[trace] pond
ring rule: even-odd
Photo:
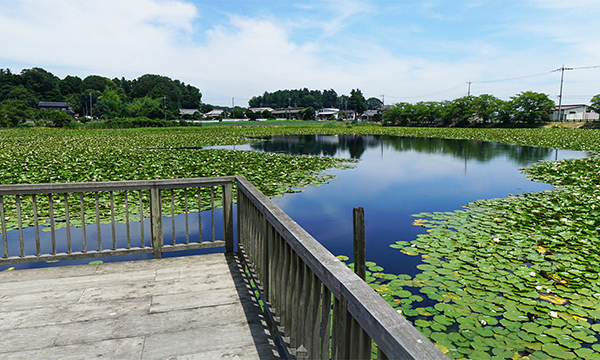
[[[468,203],[480,199],[503,198],[513,194],[551,190],[554,186],[528,180],[519,169],[543,160],[550,160],[588,157],[591,153],[511,145],[471,140],[459,140],[360,135],[310,136],[275,136],[265,141],[235,147],[240,150],[248,149],[297,155],[329,156],[359,160],[355,168],[329,170],[337,179],[319,187],[301,188],[302,192],[286,194],[272,200],[335,255],[347,255],[352,259],[352,208],[362,206],[365,212],[367,259],[381,265],[387,273],[413,275],[420,271],[415,266],[421,263],[420,257],[406,256],[388,246],[397,241],[410,241],[426,230],[422,227],[413,225],[415,218],[410,215],[422,212],[455,211]]]

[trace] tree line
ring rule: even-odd
[[[41,68],[23,69],[19,74],[12,73],[9,69],[0,69],[0,125],[12,126],[24,119],[51,119],[56,115],[51,112],[38,110],[39,101],[66,102],[75,113],[106,119],[146,117],[152,119],[179,118],[179,108],[199,108],[202,95],[199,89],[193,86],[165,76],[146,74],[132,80],[115,78],[111,79],[97,75],[90,75],[83,79],[69,75],[62,79]]]
[[[507,102],[492,95],[486,94],[478,96],[466,96],[449,101],[436,102],[432,101],[412,104],[404,102],[398,103],[383,112],[382,120],[384,125],[393,125],[404,126],[414,124],[437,124],[445,126],[453,125],[458,126],[464,126],[474,122],[486,124],[491,122],[500,123],[533,123],[537,121],[549,121],[551,112],[556,105],[546,94],[526,91],[512,97]]]
[[[365,110],[378,110],[383,104],[381,100],[373,97],[366,100],[359,89],[352,90],[350,96],[344,94],[340,95],[333,89],[325,90],[310,90],[304,87],[303,89],[283,90],[279,90],[272,93],[266,91],[261,95],[252,97],[248,102],[250,108],[269,107],[274,109],[279,108],[298,107],[319,109],[324,108],[336,108],[344,110],[356,110],[356,107],[362,109],[361,113]]]

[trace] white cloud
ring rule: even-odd
[[[452,99],[466,94],[468,81],[500,79],[552,70],[564,63],[568,66],[600,65],[600,43],[594,27],[599,10],[593,0],[576,2],[576,6],[560,5],[568,2],[530,0],[535,15],[524,21],[510,17],[492,21],[486,31],[492,35],[450,38],[443,32],[449,21],[458,26],[468,26],[469,12],[460,10],[445,13],[441,2],[391,4],[385,2],[333,1],[296,4],[283,13],[257,11],[260,15],[240,15],[232,8],[209,7],[203,2],[144,0],[115,1],[34,0],[28,1],[0,1],[0,37],[2,41],[0,56],[5,62],[46,68],[59,76],[96,74],[110,77],[121,76],[131,79],[146,73],[162,74],[200,87],[205,102],[226,105],[235,97],[238,105],[263,92],[297,88],[322,89],[334,88],[338,93],[347,93],[354,88],[360,88],[367,97],[386,94],[386,102]],[[492,84],[474,84],[471,91],[476,95],[485,92],[506,98],[526,89],[557,94],[558,82],[551,76],[513,82]],[[569,86],[578,83],[577,94],[598,93],[593,82],[585,83],[585,76],[573,72],[568,74]],[[404,15],[415,9],[412,21],[378,23],[386,11],[396,11]],[[462,3],[463,8],[475,9],[485,16],[485,1]],[[509,43],[505,40],[524,39],[537,46],[520,45],[519,41]],[[574,21],[578,26],[556,26]],[[306,15],[300,19],[293,11]],[[535,7],[544,7],[536,13]]]

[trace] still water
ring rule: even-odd
[[[302,192],[287,194],[272,200],[335,255],[346,255],[352,258],[352,208],[361,206],[365,209],[367,260],[376,262],[390,273],[416,274],[420,258],[407,256],[388,246],[399,240],[411,241],[426,229],[411,225],[415,218],[410,215],[422,212],[453,211],[474,200],[496,198],[526,192],[550,190],[552,185],[528,181],[519,169],[543,160],[587,157],[590,153],[510,145],[478,141],[376,136],[316,136],[276,136],[253,143],[223,148],[300,155],[327,156],[359,160],[353,169],[334,169],[326,171],[338,178],[319,187],[305,187]],[[18,268],[65,265],[87,263],[95,259],[62,261],[57,263],[39,263],[19,264]],[[103,248],[111,247],[110,224],[102,224],[101,228]],[[8,236],[11,253],[18,253],[18,231],[9,231]],[[149,254],[102,258],[103,261],[121,261],[153,257]],[[117,224],[117,244],[126,244],[125,225]],[[220,210],[216,210],[216,238],[222,238],[222,226]],[[210,231],[209,216],[203,216],[203,238],[208,240],[212,235],[204,232]],[[85,226],[89,239],[96,239],[96,224]],[[50,244],[48,231],[41,231],[42,244]],[[170,234],[171,218],[164,218],[165,234]],[[33,238],[33,227],[23,230],[26,238]],[[196,217],[190,216],[190,229],[197,228]],[[189,254],[222,251],[221,249],[185,252]],[[64,239],[66,229],[57,230],[57,239]],[[58,253],[66,251],[66,243],[59,241]],[[150,225],[147,220],[143,225],[145,234],[150,234]],[[176,237],[185,239],[185,233],[179,229]],[[165,253],[164,257],[185,255],[181,253]],[[176,217],[176,224],[183,224],[182,214]],[[136,238],[138,229],[132,228],[132,238]],[[27,253],[33,253],[33,244],[29,243]],[[82,230],[73,228],[72,233],[77,235]],[[190,237],[200,235],[192,231]],[[1,271],[9,266],[0,266]]]
[[[376,262],[390,273],[416,274],[420,258],[404,255],[388,246],[399,240],[411,241],[426,229],[411,225],[415,218],[410,214],[439,211],[454,211],[474,200],[496,198],[526,192],[537,192],[553,189],[551,185],[528,180],[519,169],[543,160],[549,160],[586,157],[592,155],[586,152],[559,150],[476,141],[378,136],[276,136],[266,141],[247,145],[252,150],[301,155],[330,156],[360,160],[353,169],[335,169],[326,172],[335,175],[339,178],[319,187],[303,188],[301,193],[286,194],[272,200],[335,255],[346,255],[352,258],[352,208],[362,206],[365,212],[367,260]]]

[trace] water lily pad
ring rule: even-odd
[[[454,319],[451,318],[443,315],[437,315],[432,319],[436,322],[442,325],[448,326],[453,324],[455,322]]]
[[[545,344],[542,346],[542,350],[552,357],[559,359],[572,359],[576,358],[576,355],[569,349],[559,345],[555,344]]]
[[[581,348],[574,351],[580,357],[587,360],[600,360],[600,353],[594,351],[594,350],[587,348]]]
[[[557,339],[559,344],[568,348],[573,349],[577,349],[581,347],[581,344],[569,336],[559,336]]]

